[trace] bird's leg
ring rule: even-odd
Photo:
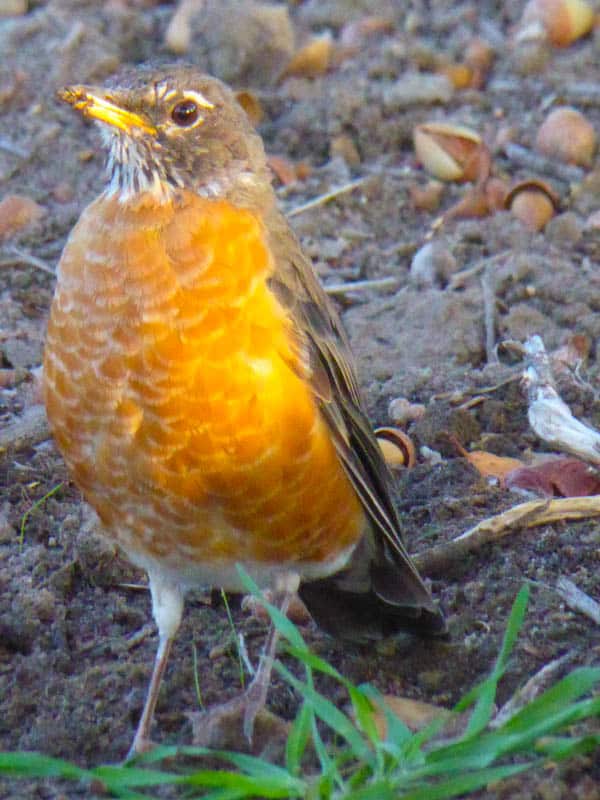
[[[252,746],[255,722],[259,714],[265,707],[279,633],[275,626],[271,623],[258,668],[250,684],[243,693],[232,699],[195,716],[194,727],[194,744],[209,747],[218,748],[239,749],[245,745],[233,731],[243,732],[246,745]],[[277,582],[272,602],[285,615],[300,581],[294,573]]]
[[[183,609],[183,595],[179,587],[165,581],[164,576],[159,573],[149,573],[149,581],[152,598],[153,614],[159,633],[159,642],[152,675],[148,689],[144,706],[127,759],[151,749],[154,745],[150,737],[151,728],[162,679],[166,668],[173,640],[181,621]]]
[[[152,676],[148,688],[145,703],[127,759],[131,758],[137,754],[146,752],[154,747],[150,736],[150,732],[163,675],[167,665],[173,638],[167,638],[159,637],[159,643],[155,659]]]
[[[243,731],[248,742],[252,743],[254,724],[257,715],[266,703],[267,696],[279,634],[275,625],[271,621],[269,632],[260,659],[258,668],[252,680],[245,693],[245,706],[243,722]],[[292,595],[285,591],[280,598],[274,598],[276,604],[281,612],[286,615]]]

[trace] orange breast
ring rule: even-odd
[[[250,212],[189,194],[177,205],[121,205],[114,199],[100,198],[84,212],[65,249],[50,320],[45,359],[46,401],[50,422],[57,442],[75,478],[110,532],[130,553],[145,553],[175,566],[191,561],[307,564],[332,560],[360,538],[366,521],[359,502],[339,462],[311,392],[292,367],[300,356],[295,350],[289,318],[268,289],[267,280],[274,267],[266,246],[261,224]]]

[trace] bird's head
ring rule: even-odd
[[[268,181],[263,145],[231,90],[218,80],[187,67],[176,67],[156,72],[139,68],[116,79],[113,84],[103,88],[77,85],[60,90],[59,97],[89,118],[100,123],[109,152],[107,164],[109,183],[107,191],[125,202],[144,192],[151,192],[159,202],[166,201],[180,189],[188,189],[206,196],[223,196],[241,186],[251,191],[253,183]]]

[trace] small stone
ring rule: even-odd
[[[403,397],[393,398],[388,407],[388,415],[390,419],[395,425],[404,426],[421,418],[424,416],[426,409],[424,404],[412,403],[406,398]]]

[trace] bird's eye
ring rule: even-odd
[[[171,112],[171,118],[179,127],[189,127],[197,121],[199,116],[199,109],[196,103],[191,100],[184,100],[174,106]]]

